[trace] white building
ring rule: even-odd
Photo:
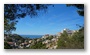
[[[57,36],[61,36],[61,34],[63,33],[59,32],[58,31]]]
[[[45,38],[49,37],[49,34],[45,34],[47,35],[42,36],[42,39],[47,39]]]
[[[50,40],[46,40],[41,43],[46,44],[50,43]]]
[[[61,32],[63,33],[65,31],[70,35],[74,33],[74,31],[73,30],[65,29]]]
[[[29,40],[29,43],[32,43],[32,40]]]

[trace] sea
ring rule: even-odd
[[[20,35],[21,37],[26,38],[35,39],[36,38],[40,38],[44,35]]]

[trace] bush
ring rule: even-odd
[[[75,32],[72,36],[68,36],[66,32],[63,33],[60,37],[58,41],[58,47],[56,48],[61,49],[83,49],[84,47],[84,27],[80,28],[78,32]]]
[[[40,42],[36,43],[36,44],[31,46],[30,49],[45,49],[46,47],[46,45],[44,44],[41,43],[43,42]]]
[[[4,49],[12,49],[12,47],[6,42],[4,42]]]

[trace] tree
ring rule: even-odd
[[[38,15],[38,13],[40,10],[44,10],[44,11],[48,8],[49,4],[4,4],[4,17],[11,20],[14,20],[18,18],[23,18],[27,15],[29,15],[31,17]]]
[[[77,8],[79,9],[77,11],[80,16],[84,16],[84,4],[67,4],[68,8],[69,6],[73,6]]]
[[[58,47],[57,48],[65,49],[67,47],[66,44],[68,40],[68,35],[66,31],[64,31],[61,35],[58,41]]]
[[[75,32],[72,36],[72,40],[70,40],[74,43],[72,44],[73,46],[71,47],[76,48],[78,48],[83,49],[84,47],[84,27],[80,28],[78,32]]]
[[[4,42],[4,49],[12,49],[12,47],[6,42]]]
[[[71,48],[75,48],[79,49],[77,48],[83,49],[84,47],[84,26],[79,26],[81,25],[75,24],[81,28],[77,31],[79,32],[75,32],[72,36],[72,38],[71,38],[69,43],[70,43]],[[73,6],[77,8],[78,10],[77,11],[80,16],[84,16],[84,4],[67,4],[67,6]]]
[[[4,23],[4,33],[7,34],[11,34],[11,30],[12,31],[16,30],[15,26],[16,22],[12,21],[9,20],[5,18]]]
[[[81,27],[78,31],[77,33],[77,31],[75,32],[70,36],[67,35],[66,32],[62,33],[62,34],[59,39],[57,43],[58,43],[58,47],[56,48],[61,49],[83,49],[84,47],[84,27]]]
[[[40,10],[45,11],[46,11],[49,5],[50,4],[4,4],[4,33],[10,33],[15,30],[16,30],[15,25],[18,21],[17,19],[19,18],[23,18],[28,15],[31,17],[37,16],[39,11],[42,11]]]
[[[30,46],[30,49],[46,49],[46,45],[44,44],[41,43],[43,42],[39,42],[35,43],[35,45]]]

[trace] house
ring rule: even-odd
[[[57,36],[61,36],[61,34],[63,33],[59,32],[58,31]]]
[[[20,49],[23,49],[24,47],[25,46],[21,44],[17,47]]]
[[[28,43],[26,42],[24,42],[24,45],[28,45]]]
[[[53,38],[52,41],[56,41],[56,38]]]
[[[24,43],[21,43],[22,46],[24,46]]]
[[[15,43],[13,42],[7,42],[10,46],[14,46]]]
[[[46,40],[42,42],[42,44],[46,44],[50,43],[50,40]]]
[[[47,35],[42,36],[42,39],[47,39],[45,38],[49,37],[49,34],[45,34]]]
[[[69,35],[71,35],[75,32],[72,30],[70,30],[66,28],[66,30],[65,28],[62,32],[66,31],[68,34]]]
[[[50,41],[55,42],[59,41],[58,40],[58,38],[54,38]]]
[[[30,44],[29,44],[27,45],[26,46],[26,47],[30,47]]]
[[[56,49],[57,47],[57,45],[56,45],[52,47],[54,48],[52,49]]]
[[[29,40],[29,43],[32,43],[32,40]]]
[[[49,36],[49,34],[45,34],[45,36]]]
[[[51,47],[51,43],[47,43],[49,44],[46,44],[46,48],[50,48]]]
[[[41,39],[37,39],[37,42],[41,41],[39,40]]]
[[[15,43],[17,42],[6,42],[15,49],[18,49],[19,48],[17,44]]]

